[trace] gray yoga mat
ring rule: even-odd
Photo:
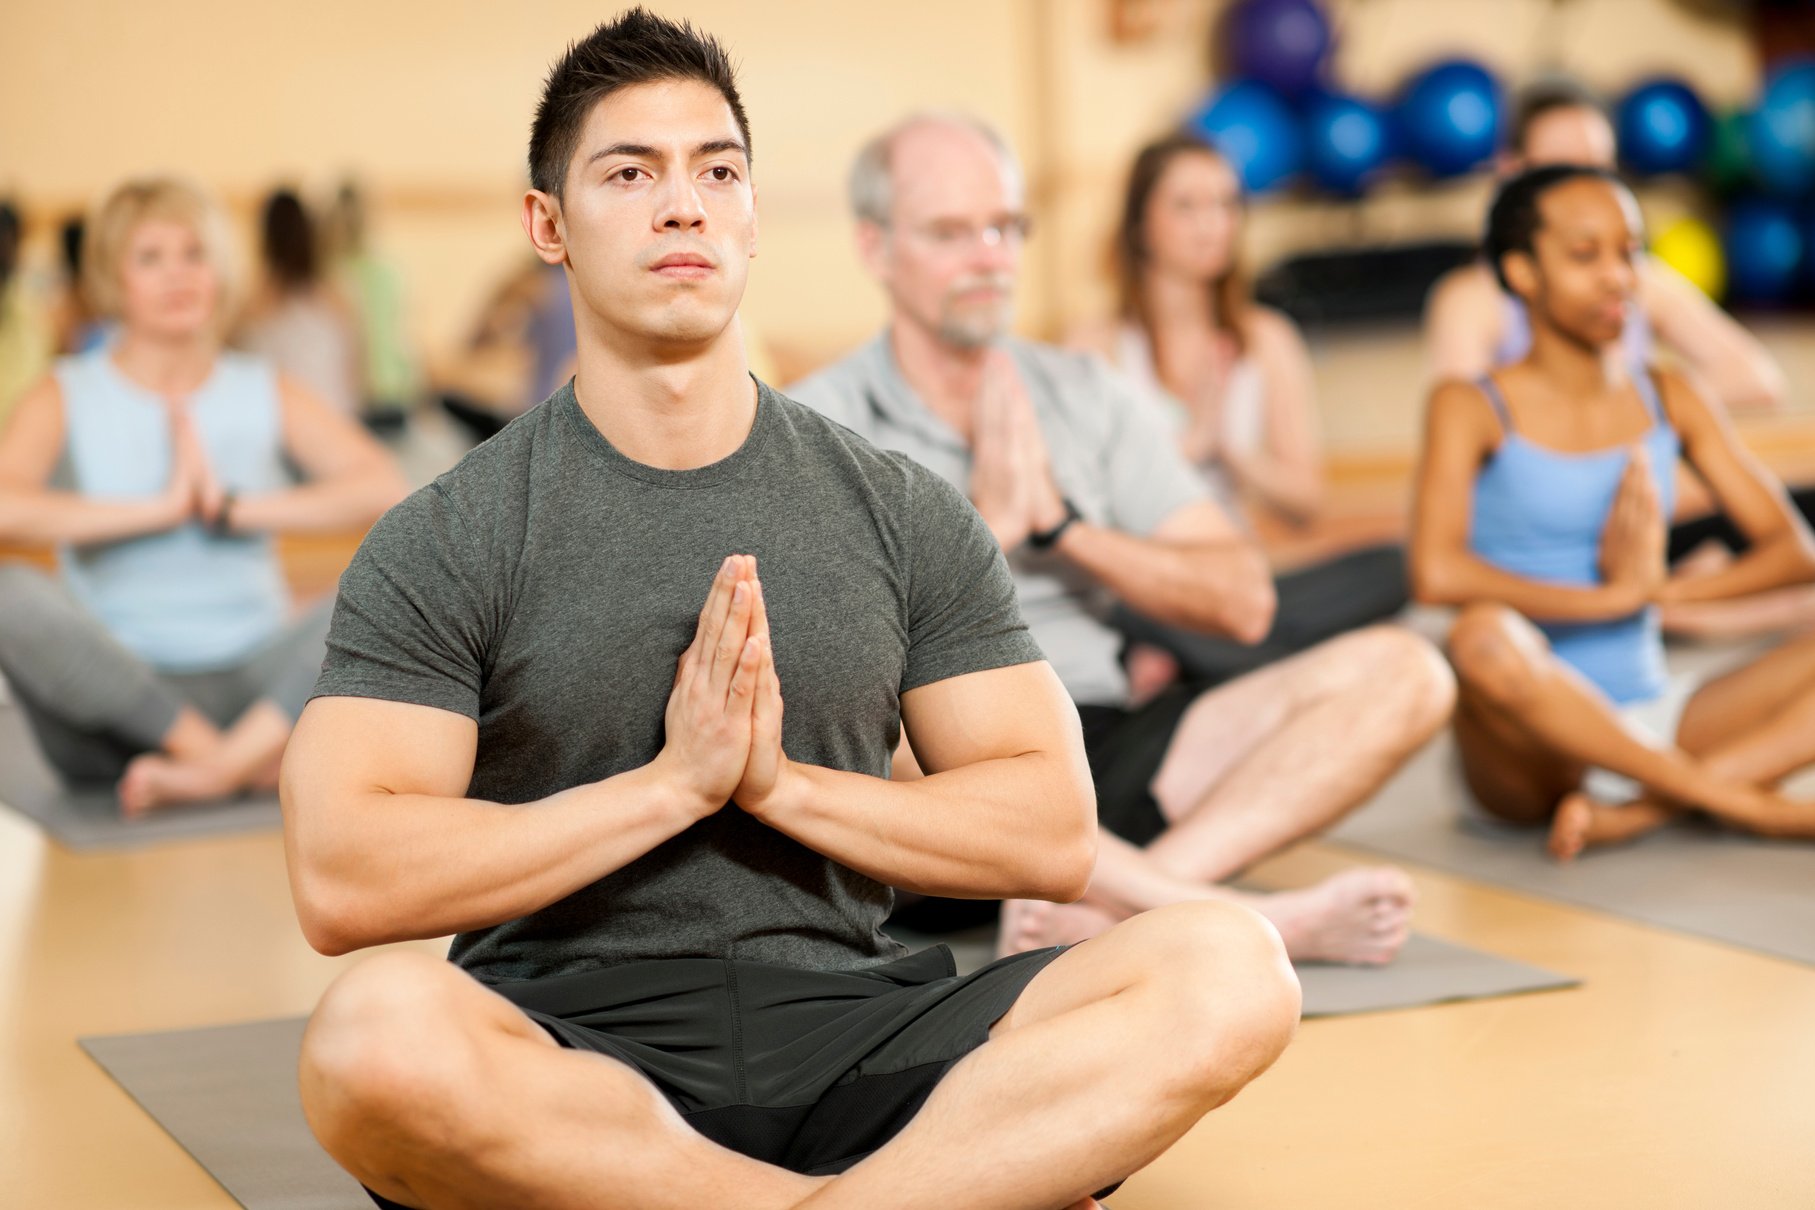
[[[296,1070],[303,1020],[286,1019],[190,1030],[81,1039],[81,1045],[139,1104],[247,1210],[370,1210],[371,1204],[355,1183],[321,1151],[306,1128],[296,1090]],[[1568,986],[1576,982],[1542,970],[1415,934],[1396,962],[1386,968],[1301,967],[1306,1016],[1362,1012]],[[987,962],[988,943],[962,939],[953,947],[963,969]]]
[[[1299,964],[1296,968],[1304,992],[1303,1015],[1307,1018],[1361,1013],[1575,986],[1579,980],[1414,932],[1394,962],[1382,968],[1320,963]],[[995,935],[993,927],[984,926],[937,938],[952,949],[959,974],[966,974],[987,964],[994,957]],[[935,939],[890,926],[888,933],[916,949]]]
[[[65,786],[42,758],[19,707],[0,703],[0,802],[33,820],[63,846],[77,851],[128,848],[150,843],[205,836],[281,828],[281,814],[275,795],[239,798],[216,804],[173,807],[130,820],[121,816],[112,788],[73,790]]]
[[[1544,853],[1544,831],[1500,825],[1480,816],[1462,781],[1452,742],[1446,735],[1423,751],[1378,795],[1329,834],[1329,839],[1484,882],[1805,963],[1815,962],[1815,843],[1760,840],[1693,820],[1668,827],[1628,845],[1592,851],[1570,864],[1559,864]]]

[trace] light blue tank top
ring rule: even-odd
[[[1601,536],[1628,459],[1628,446],[1581,453],[1556,451],[1527,440],[1515,430],[1503,396],[1490,378],[1478,382],[1500,420],[1505,436],[1475,481],[1469,546],[1476,555],[1497,567],[1530,580],[1585,587],[1601,583],[1599,557]],[[1556,653],[1619,704],[1651,700],[1663,692],[1668,684],[1656,607],[1649,607],[1629,617],[1593,623],[1536,622]],[[1647,371],[1634,379],[1654,423],[1643,438],[1665,517],[1673,508],[1674,472],[1681,445],[1661,408],[1654,380]]]
[[[272,638],[286,621],[288,593],[268,536],[215,537],[193,521],[173,530],[116,542],[59,548],[61,573],[72,592],[126,647],[157,668],[172,672],[210,671],[238,663]],[[155,394],[125,378],[105,348],[58,361],[55,371],[64,399],[67,432],[64,466],[72,488],[85,496],[124,499],[155,497],[168,485],[173,451],[165,403]],[[188,403],[212,467],[225,488],[242,495],[274,490],[290,482],[282,455],[280,411],[275,375],[266,362],[241,354],[222,352],[210,377]]]
[[[1531,331],[1529,313],[1522,299],[1502,290],[1503,308],[1502,334],[1493,354],[1496,368],[1508,365],[1523,359],[1531,348]],[[1653,361],[1654,344],[1653,334],[1643,309],[1633,306],[1622,331],[1621,342],[1627,366],[1636,378],[1646,376]]]

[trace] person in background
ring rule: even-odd
[[[1317,519],[1325,490],[1311,364],[1303,339],[1289,317],[1254,301],[1238,262],[1244,206],[1238,177],[1224,156],[1198,135],[1182,132],[1156,140],[1136,154],[1114,243],[1120,296],[1117,322],[1079,335],[1078,342],[1108,356],[1124,373],[1162,398],[1176,424],[1179,445],[1226,511],[1252,529],[1255,519],[1302,527]],[[1156,653],[1167,652],[1191,679],[1216,684],[1400,612],[1408,600],[1403,549],[1394,544],[1371,546],[1314,562],[1275,578],[1276,612],[1267,636],[1253,644],[1166,627],[1124,609],[1115,623],[1142,644],[1129,652],[1130,672],[1145,685],[1169,678]]]
[[[111,325],[96,315],[83,287],[82,256],[87,222],[81,214],[68,216],[60,225],[58,235],[61,275],[57,296],[51,310],[55,351],[60,355],[85,353],[104,344],[111,336]]]
[[[363,192],[349,179],[338,188],[324,224],[332,266],[330,278],[356,315],[363,375],[361,386],[361,413],[374,426],[394,426],[413,408],[421,388],[419,369],[406,332],[403,279],[395,266],[375,251],[370,240],[368,210]]]
[[[1466,780],[1483,809],[1509,822],[1548,826],[1551,854],[1567,861],[1589,846],[1630,840],[1693,808],[1766,836],[1815,837],[1815,805],[1785,801],[1775,790],[1783,778],[1815,762],[1815,636],[1790,642],[1703,685],[1671,674],[1665,663],[1656,607],[1664,602],[1707,600],[1815,580],[1815,540],[1776,482],[1738,445],[1723,411],[1677,372],[1632,369],[1618,354],[1641,286],[1642,230],[1636,202],[1610,170],[1553,164],[1508,180],[1493,203],[1484,244],[1502,286],[1524,302],[1533,339],[1525,357],[1472,383],[1446,381],[1432,394],[1419,476],[1411,563],[1419,599],[1461,608],[1448,644],[1462,689],[1455,725]],[[1666,573],[1665,530],[1679,457],[1686,459],[1742,528],[1751,548],[1719,573],[1688,577]]]
[[[969,496],[1005,555],[1027,625],[1078,709],[1096,792],[1100,830],[1097,870],[1081,904],[1012,900],[1003,908],[1002,949],[1007,952],[1089,938],[1136,914],[1174,903],[1217,899],[1245,903],[1274,921],[1294,959],[1387,963],[1407,938],[1414,894],[1409,877],[1393,867],[1350,868],[1307,888],[1256,895],[1221,884],[1255,862],[1353,812],[1448,720],[1455,686],[1437,651],[1407,630],[1383,625],[1344,635],[1206,691],[1176,685],[1146,705],[1133,703],[1105,609],[1116,599],[1171,625],[1259,640],[1271,625],[1272,582],[1264,560],[1174,446],[1159,402],[1092,355],[1009,338],[1012,297],[1027,225],[1020,167],[1000,134],[965,114],[914,115],[867,143],[849,178],[860,257],[890,298],[889,326],[865,346],[793,387],[794,396],[882,447],[913,457]],[[898,755],[899,776],[913,776],[912,752]]]
[[[197,188],[168,178],[128,181],[106,198],[90,225],[85,287],[101,312],[120,323],[111,344],[62,361],[28,390],[0,435],[0,542],[56,545],[59,574],[54,578],[25,563],[0,564],[0,665],[47,760],[70,784],[114,783],[127,814],[273,785],[284,744],[319,671],[324,651],[328,605],[294,617],[273,545],[274,534],[362,530],[407,490],[384,449],[343,414],[259,358],[222,349],[223,316],[230,314],[234,281],[224,216]],[[285,464],[300,468],[308,481],[292,486]]]
[[[268,196],[261,218],[261,251],[263,278],[242,322],[238,344],[271,362],[280,372],[292,376],[346,416],[356,416],[360,413],[362,373],[356,320],[346,299],[327,282],[319,241],[311,218],[296,193],[280,189]]]
[[[16,207],[12,202],[0,202],[0,425],[28,385],[41,375],[49,361],[50,339],[43,316],[26,289],[18,266],[23,223]]]
[[[1673,268],[1652,256],[1640,259],[1634,307],[1617,350],[1632,373],[1642,373],[1664,349],[1721,404],[1736,411],[1773,411],[1783,406],[1787,387],[1781,367],[1752,335]],[[1500,288],[1490,267],[1480,261],[1451,271],[1435,285],[1427,302],[1425,326],[1433,379],[1473,382],[1493,369],[1515,363],[1531,349],[1531,323],[1523,301]],[[1614,168],[1618,156],[1615,130],[1597,99],[1578,83],[1560,77],[1528,89],[1517,106],[1509,147],[1500,164],[1503,178],[1536,166],[1559,164]],[[1727,599],[1665,604],[1660,615],[1664,630],[1690,637],[1719,638],[1802,629],[1815,624],[1815,589],[1799,586]],[[1729,518],[1710,514],[1713,505],[1695,478],[1678,474],[1676,488],[1679,523],[1671,529],[1668,554],[1688,574],[1717,573],[1746,548],[1744,536]],[[1792,491],[1792,502],[1806,518],[1815,518],[1815,487],[1803,486]]]

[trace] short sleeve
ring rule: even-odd
[[[487,610],[473,537],[454,503],[435,484],[421,489],[390,510],[373,526],[342,576],[327,643],[327,656],[312,695],[368,697],[445,709],[478,720],[487,635]]]
[[[1131,380],[1101,362],[1096,362],[1103,403],[1108,413],[1108,437],[1104,454],[1111,525],[1136,536],[1147,536],[1176,511],[1210,496],[1209,488],[1178,447],[1177,426],[1169,421],[1163,402]]]
[[[997,541],[967,499],[941,477],[897,454],[911,471],[909,498],[911,543],[908,600],[908,651],[901,692],[958,675],[1044,660],[1019,611],[1014,582]]]

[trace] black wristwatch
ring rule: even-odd
[[[1045,531],[1030,532],[1027,539],[1029,545],[1036,550],[1048,550],[1056,544],[1069,526],[1082,518],[1074,503],[1068,498],[1061,497],[1065,510],[1065,515],[1056,525]]]

